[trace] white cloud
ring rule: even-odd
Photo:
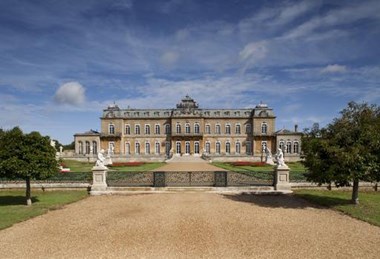
[[[265,41],[262,41],[258,42],[252,42],[246,45],[245,46],[239,53],[239,58],[241,62],[245,63],[245,65],[244,69],[246,69],[252,65],[265,58],[267,54],[268,51],[267,46],[267,42]]]
[[[343,73],[347,72],[347,67],[342,65],[334,64],[333,65],[329,65],[325,67],[322,70],[321,68],[321,73]]]
[[[54,97],[57,102],[61,104],[78,105],[84,104],[85,100],[85,89],[80,83],[76,82],[69,82],[60,86],[56,92],[55,97]]]
[[[175,64],[177,61],[179,57],[179,54],[177,52],[171,51],[167,51],[161,56],[160,60],[162,64],[169,67]]]

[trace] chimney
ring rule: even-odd
[[[298,126],[299,125],[295,124],[294,129],[295,132],[298,132]]]

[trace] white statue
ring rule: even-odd
[[[50,140],[50,145],[55,148],[56,142],[54,140]]]
[[[281,148],[278,148],[278,151],[276,155],[277,159],[278,166],[282,166],[287,167],[287,165],[285,164],[283,152]]]
[[[267,147],[265,147],[266,159],[266,163],[272,165],[274,165],[274,162],[272,158],[271,150]]]
[[[111,151],[110,150],[112,149],[108,149],[107,155],[104,161],[104,165],[112,165],[113,161],[112,163],[111,155]]]
[[[95,166],[100,167],[105,167],[105,163],[103,162],[105,162],[104,151],[105,153],[104,149],[101,149],[97,156],[97,160]]]
[[[59,149],[60,149],[60,153],[64,152],[63,151],[63,146],[60,146]]]

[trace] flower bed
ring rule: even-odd
[[[231,162],[230,164],[234,166],[245,166],[260,167],[268,165],[264,162],[256,162],[242,161],[238,161],[236,162]]]
[[[107,165],[110,167],[117,167],[132,166],[140,166],[145,164],[145,162],[115,162],[111,165]]]

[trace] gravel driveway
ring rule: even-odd
[[[155,194],[120,196],[93,196],[61,209],[15,225],[10,228],[0,231],[0,258],[380,258],[380,228],[368,224],[327,209],[314,207],[302,200],[287,195],[275,196],[227,195],[203,193],[176,193],[172,194]]]

